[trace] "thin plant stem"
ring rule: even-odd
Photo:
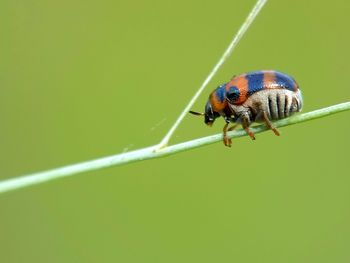
[[[268,0],[258,0],[239,30],[233,38],[229,45],[217,63],[204,81],[203,83],[197,91],[183,110],[173,125],[165,136],[158,145],[157,148],[161,148],[165,147],[168,143],[171,137],[186,115],[197,99],[210,81],[230,55],[241,39],[249,27],[255,19],[267,1]]]
[[[186,150],[187,149],[198,147],[207,144],[205,138],[192,141],[194,144],[190,142],[166,147],[171,137],[177,128],[206,86],[233,51],[236,46],[251,24],[255,19],[267,1],[268,0],[257,0],[255,5],[224,53],[193,97],[184,109],[178,118],[165,136],[159,144],[149,147],[129,152],[98,159],[81,163],[71,165],[51,170],[32,174],[10,179],[4,181],[0,181],[0,193],[1,193],[41,183],[58,178],[69,176],[86,171],[90,171],[137,161],[159,157]],[[213,138],[212,143],[219,140],[220,134],[215,136],[206,138]]]
[[[222,141],[223,137],[221,133],[184,142],[157,150],[157,145],[125,153],[110,156],[93,160],[87,161],[50,170],[31,174],[2,181],[0,181],[0,193],[2,193],[38,184],[60,178],[71,176],[83,172],[91,171],[114,166],[150,159],[162,157],[189,150],[198,148],[207,145]],[[302,114],[297,115],[274,122],[274,126],[277,128],[299,123],[326,116],[348,110],[350,110],[350,102],[339,104]],[[240,130],[229,132],[228,135],[231,138],[241,137],[247,135],[241,128]],[[255,133],[259,133],[267,130],[268,128],[264,125],[259,125],[250,129]]]

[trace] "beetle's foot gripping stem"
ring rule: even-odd
[[[226,123],[225,127],[224,125],[223,134],[223,141],[225,145],[226,146],[231,147],[232,143],[232,140],[227,136],[227,132],[232,131],[240,124],[235,124],[229,128],[228,127],[229,123]]]
[[[232,143],[232,140],[227,136],[228,128],[229,123],[226,123],[223,129],[223,142],[225,146],[230,147],[231,147]]]
[[[254,139],[255,141],[255,134],[249,129],[250,123],[249,117],[247,116],[242,116],[241,118],[242,126],[243,128],[253,141]]]
[[[274,135],[280,136],[280,135],[279,131],[275,128],[268,117],[267,113],[265,112],[267,111],[263,111],[263,118],[267,126],[268,127],[276,134]]]
[[[252,140],[253,140],[257,139],[255,138],[255,134],[248,128],[250,127],[248,127],[244,128],[244,129]]]

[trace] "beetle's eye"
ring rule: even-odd
[[[240,93],[239,89],[235,86],[231,86],[227,92],[226,95],[227,99],[231,102],[233,102],[240,98]]]

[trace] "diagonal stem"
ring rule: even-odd
[[[133,162],[162,157],[197,148],[217,142],[222,141],[223,138],[222,133],[213,135],[184,142],[154,151],[156,146],[153,146],[125,153],[114,155],[57,168],[50,170],[31,174],[0,181],[0,193],[2,193],[39,184],[56,179],[71,176],[80,173],[89,171],[98,170],[109,167],[121,165]],[[273,123],[276,128],[282,127],[307,121],[348,110],[350,110],[350,102],[346,102],[317,110],[298,115],[285,119],[279,120]],[[241,137],[246,135],[245,131],[241,129],[240,130],[229,132],[227,134],[229,138]],[[260,125],[250,129],[255,133],[259,133],[268,130],[268,127],[264,125]]]
[[[246,19],[239,30],[234,37],[218,62],[214,67],[198,90],[194,95],[186,106],[181,113],[178,118],[165,136],[158,145],[156,149],[160,149],[166,146],[173,134],[184,118],[188,112],[200,95],[204,89],[226,60],[230,55],[239,42],[242,37],[255,19],[267,1],[268,0],[258,0]]]

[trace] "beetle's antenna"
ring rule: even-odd
[[[201,113],[193,111],[190,111],[188,112],[194,115],[200,116],[204,116],[206,114],[202,113]]]

